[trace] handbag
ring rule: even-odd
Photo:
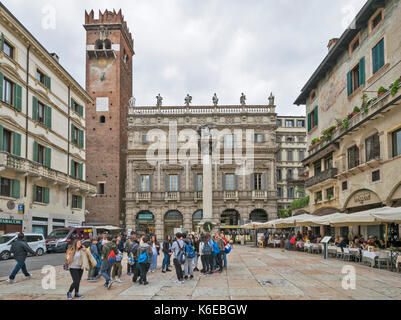
[[[63,266],[63,269],[66,271],[70,270],[69,269],[69,265],[67,261]]]

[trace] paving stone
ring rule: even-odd
[[[230,296],[269,296],[263,288],[229,288],[229,292]]]
[[[229,292],[228,288],[216,287],[197,287],[194,292],[193,295],[194,297],[199,296],[228,296],[230,295]]]

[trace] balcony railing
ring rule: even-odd
[[[137,192],[136,195],[136,201],[137,203],[143,201],[145,201],[150,202],[151,200],[151,192]]]
[[[202,191],[198,191],[196,192],[195,193],[195,200],[202,200],[203,198],[203,193]]]
[[[308,188],[315,185],[325,181],[329,179],[333,179],[337,174],[338,170],[337,168],[331,168],[318,174],[306,180],[305,184],[307,188]]]
[[[65,173],[48,168],[42,165],[23,158],[12,155],[4,152],[0,152],[0,167],[14,171],[18,173],[25,174],[33,178],[43,178],[47,180],[63,186],[67,188],[79,190],[81,192],[89,194],[96,194],[97,190],[96,186],[85,181],[74,178]]]
[[[175,201],[179,202],[180,200],[180,192],[166,192],[165,195],[165,200],[166,202],[171,201]]]
[[[238,191],[224,191],[224,201],[231,200],[239,201],[238,200]]]

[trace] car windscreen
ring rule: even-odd
[[[15,237],[11,236],[1,236],[0,239],[0,244],[4,244],[8,242]]]
[[[70,229],[59,229],[51,232],[47,237],[49,239],[61,239],[66,238],[70,231]]]

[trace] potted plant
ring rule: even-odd
[[[343,125],[345,130],[348,130],[349,122],[349,118],[348,117],[343,120]]]
[[[393,83],[392,83],[390,87],[392,97],[393,96],[395,96],[398,91],[401,81],[400,77],[399,79],[398,79]]]
[[[382,86],[378,89],[378,98],[382,97],[388,90]]]
[[[343,126],[343,121],[339,120],[341,119],[336,119],[337,128],[339,128]]]

